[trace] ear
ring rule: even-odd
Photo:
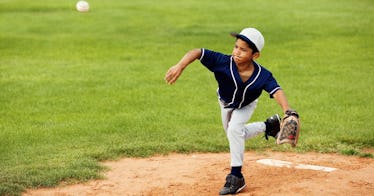
[[[260,57],[260,53],[259,52],[255,52],[253,55],[253,59],[255,60],[259,58]]]

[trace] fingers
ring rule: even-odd
[[[170,68],[167,72],[164,79],[165,80],[167,84],[171,84],[175,82],[173,78],[174,78],[172,68]]]
[[[298,119],[299,117],[299,115],[296,110],[290,109],[289,109],[284,113],[289,116],[293,115],[297,117]]]
[[[167,84],[174,84],[180,75],[181,74],[179,70],[178,71],[177,67],[174,66],[170,68],[167,72],[164,78],[164,80],[165,80]]]

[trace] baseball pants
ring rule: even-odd
[[[264,122],[255,122],[246,124],[250,119],[253,114],[259,100],[254,101],[248,105],[239,109],[225,108],[223,102],[219,100],[219,103],[221,111],[221,115],[223,127],[225,131],[229,142],[231,161],[231,167],[243,166],[243,162],[245,147],[245,140],[252,138],[256,136],[261,133],[265,132],[266,126]]]

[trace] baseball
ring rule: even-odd
[[[80,12],[88,12],[89,10],[89,5],[87,1],[81,0],[79,1],[78,1],[76,5],[76,9]]]

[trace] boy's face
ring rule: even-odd
[[[237,39],[235,43],[235,45],[233,49],[232,54],[234,60],[237,65],[251,63],[252,61],[253,60],[259,57],[259,53],[257,52],[253,54],[253,50],[250,48],[246,42],[240,39]]]

